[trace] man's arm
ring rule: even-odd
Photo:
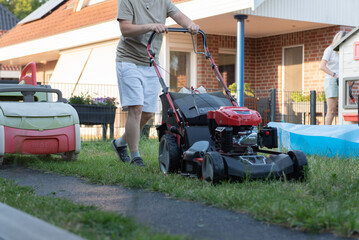
[[[153,23],[149,24],[140,25],[132,24],[132,22],[127,20],[119,20],[119,23],[122,35],[125,37],[133,37],[139,35],[144,34],[151,31],[155,31],[157,33],[163,33],[168,31],[168,27],[162,24]]]
[[[193,21],[180,11],[179,11],[172,16],[170,17],[177,23],[183,27],[188,29],[188,31],[194,34],[197,34],[199,29],[200,29],[199,25],[196,25]]]

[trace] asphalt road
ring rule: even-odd
[[[140,190],[129,189],[118,186],[98,185],[90,184],[80,178],[49,173],[44,173],[39,171],[18,167],[9,167],[5,166],[0,172],[0,177],[7,179],[15,180],[20,185],[33,187],[38,195],[54,196],[71,200],[75,202],[87,205],[94,205],[104,210],[114,211],[133,218],[138,222],[147,225],[156,231],[172,234],[184,234],[195,239],[229,239],[252,240],[256,239],[277,240],[331,240],[346,239],[336,237],[331,234],[311,234],[293,230],[279,226],[262,223],[253,219],[249,215],[234,212],[193,202],[172,199],[160,193]]]

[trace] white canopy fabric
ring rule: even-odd
[[[91,49],[87,49],[83,50],[80,50],[61,54],[50,80],[49,84],[54,83],[63,83],[76,84],[78,81],[82,71],[91,52]]]
[[[102,46],[93,48],[92,52],[88,61],[81,76],[79,83],[84,84],[98,84],[113,85],[117,85],[116,66],[115,60],[116,56],[116,44],[112,44],[110,45]]]
[[[57,88],[61,90],[65,98],[68,98],[72,96],[90,95],[93,97],[114,97],[118,98],[118,94],[116,70],[115,56],[117,43],[114,42],[106,45],[99,45],[88,48],[75,51],[71,51],[63,52],[60,57],[49,83],[53,88]]]

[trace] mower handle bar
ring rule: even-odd
[[[206,38],[206,34],[200,28],[198,32],[200,34],[201,34],[203,40],[203,44],[206,58],[209,58],[210,56],[210,52],[209,54],[208,47]],[[178,32],[189,33],[189,30],[186,28],[168,28],[168,32]],[[151,35],[148,41],[148,47],[150,47],[154,38],[157,33],[154,30]]]
[[[202,35],[204,49],[204,53],[205,57],[211,61],[212,69],[214,69],[216,75],[218,80],[225,90],[226,93],[233,106],[238,106],[235,100],[231,94],[230,95],[230,91],[226,85],[214,61],[209,52],[206,38],[206,34],[200,29],[199,29],[198,33]],[[157,33],[153,32],[150,37],[148,41],[147,48],[147,50],[150,56],[150,66],[154,65],[155,67],[156,72],[159,77],[160,83],[163,89],[163,92],[166,93],[168,92],[168,88],[166,85],[157,68],[154,58],[155,53],[151,50],[151,45],[152,41]],[[181,32],[186,33],[190,31],[186,28],[168,28],[168,32]],[[175,109],[172,105],[172,108],[175,112]]]
[[[34,85],[18,85],[15,87],[11,86],[7,87],[8,86],[2,86],[4,87],[0,88],[0,92],[21,92],[22,95],[28,99],[27,97],[33,98],[32,97],[34,96],[35,92],[41,92],[56,93],[58,97],[57,103],[58,102],[65,102],[66,100],[62,98],[62,93],[60,90],[56,89],[45,88],[33,86]]]
[[[35,86],[37,85],[36,76],[36,66],[35,62],[31,62],[27,64],[22,71],[19,81],[20,82],[24,79],[29,69],[31,69],[31,85]]]

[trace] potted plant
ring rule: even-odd
[[[292,107],[294,112],[302,113],[306,113],[310,112],[310,95],[305,95],[300,91],[296,91],[292,93],[291,93],[290,97],[293,101]],[[324,92],[319,92],[321,93],[316,94],[316,108],[317,112],[324,112],[324,106],[325,96]]]
[[[115,119],[116,109],[117,109],[116,104],[116,98],[107,97],[105,98],[101,97],[97,98],[93,98],[87,94],[88,95],[74,96],[69,99],[69,103],[74,107],[78,114],[80,122],[80,124],[88,125],[107,124],[113,124]]]
[[[245,96],[254,97],[254,91],[251,87],[250,83],[244,83],[244,92]],[[230,90],[231,94],[236,95],[237,88],[237,84],[236,83],[232,83],[234,84],[229,85],[228,89]]]

